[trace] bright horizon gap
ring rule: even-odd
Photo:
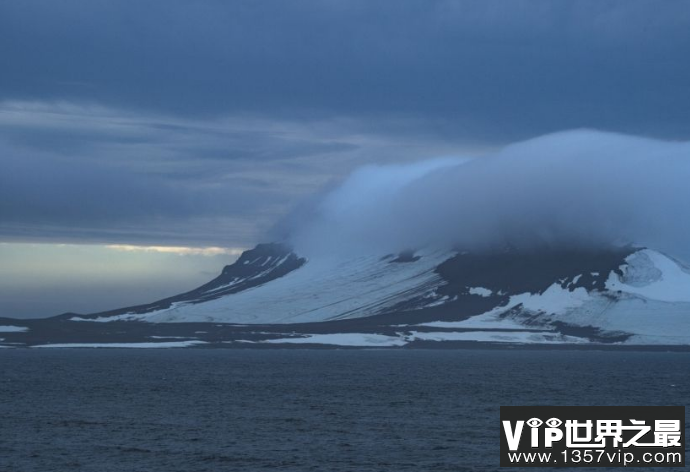
[[[224,255],[239,256],[248,248],[211,246],[181,246],[125,244],[91,243],[63,243],[44,241],[38,242],[34,241],[30,242],[12,241],[0,241],[0,246],[29,246],[46,247],[51,246],[60,248],[75,247],[99,247],[115,251],[130,252],[145,252],[162,253],[184,255],[194,255],[211,256]]]
[[[135,252],[139,251],[144,252],[151,252],[168,253],[182,255],[201,255],[205,256],[228,255],[239,255],[246,250],[243,248],[229,248],[213,246],[205,247],[175,246],[148,246],[140,245],[118,244],[106,244],[106,248],[118,251]]]
[[[234,262],[242,252],[241,248],[206,246],[173,246],[89,243],[84,244],[35,242],[0,242],[0,317],[21,318],[35,318],[51,316],[66,312],[90,313],[150,302],[193,289],[217,277],[225,266]]]

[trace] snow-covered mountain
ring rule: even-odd
[[[408,346],[471,345],[481,342],[509,344],[575,344],[579,346],[690,345],[690,269],[671,257],[650,249],[638,248],[514,251],[472,254],[450,249],[409,251],[400,254],[320,257],[308,261],[281,244],[263,244],[244,253],[234,264],[227,266],[219,277],[195,290],[150,304],[90,315],[69,314],[45,320],[1,320],[0,337],[4,345],[94,346],[119,344],[134,347],[160,347],[197,345],[233,347],[318,344],[346,346]]]

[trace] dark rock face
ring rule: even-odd
[[[190,298],[195,299],[194,303],[200,302],[237,292],[262,284],[283,276],[300,267],[305,263],[306,259],[300,257],[293,253],[290,248],[283,244],[271,243],[257,245],[254,249],[243,252],[239,259],[234,263],[225,267],[219,277],[189,293],[195,295]]]
[[[440,265],[437,271],[448,283],[438,291],[451,295],[462,294],[465,287],[482,287],[508,295],[523,293],[543,293],[548,287],[557,282],[564,288],[572,290],[580,286],[588,290],[605,290],[605,284],[610,272],[620,273],[619,267],[625,263],[625,258],[639,248],[618,248],[608,250],[549,250],[528,252],[508,251],[496,254],[459,254]]]
[[[412,299],[395,307],[388,313],[383,313],[379,316],[389,319],[396,316],[402,317],[406,322],[447,321],[457,321],[482,313],[508,302],[510,296],[524,293],[541,294],[555,283],[571,292],[580,286],[588,291],[605,291],[606,280],[611,272],[621,274],[620,267],[625,264],[625,258],[640,248],[626,247],[607,250],[575,250],[545,249],[541,251],[525,252],[509,250],[498,253],[475,254],[459,253],[438,266],[435,271],[445,281],[436,290],[437,298],[446,298],[446,302],[438,306],[428,307],[428,300],[421,298]],[[490,290],[492,294],[482,296],[470,293],[470,288],[482,288]]]

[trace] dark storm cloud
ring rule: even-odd
[[[587,127],[673,139],[690,139],[690,23],[690,3],[671,0],[456,1],[296,0],[182,1],[25,0],[0,2],[0,238],[82,239],[121,242],[142,241],[247,245],[262,237],[263,231],[301,197],[360,165],[458,154],[568,128]]]
[[[6,70],[0,76],[0,94],[7,99],[88,99],[120,106],[152,108],[186,114],[250,112],[287,115],[295,119],[317,116],[398,114],[445,118],[445,132],[502,140],[535,135],[558,129],[585,126],[671,137],[690,137],[690,65],[685,56],[690,48],[690,5],[683,1],[630,0],[524,1],[279,1],[189,2],[37,1],[3,2],[0,13],[0,43]]]
[[[30,235],[36,236],[41,234],[56,235],[58,240],[64,240],[64,234],[75,233],[84,239],[108,241],[131,240],[139,231],[160,234],[164,228],[173,234],[181,221],[247,216],[269,206],[272,196],[270,190],[237,180],[236,185],[206,187],[196,179],[177,181],[168,177],[139,171],[129,166],[119,166],[115,163],[105,164],[87,159],[66,158],[50,153],[29,153],[0,143],[3,170],[0,174],[0,226],[3,237],[24,239]],[[164,239],[189,242],[189,232],[183,230],[177,235],[169,235]],[[136,237],[139,242],[147,238]]]
[[[291,173],[280,161],[300,156],[326,155],[351,150],[356,146],[325,139],[315,140],[275,124],[222,121],[189,121],[118,112],[100,107],[20,103],[0,103],[0,238],[25,239],[29,237],[61,240],[79,238],[99,241],[156,242],[156,238],[179,243],[232,243],[250,244],[259,236],[241,219],[250,220],[256,228],[276,212],[276,202],[286,203],[294,192],[289,182],[281,183],[280,178]],[[273,170],[273,175],[260,167],[262,162]],[[202,220],[206,231],[194,230]]]
[[[36,104],[21,102],[7,102],[0,105],[0,136],[10,144],[25,148],[68,155],[91,153],[97,155],[105,148],[143,146],[150,153],[155,149],[159,153],[186,155],[191,154],[197,159],[237,159],[272,160],[351,150],[355,147],[350,144],[333,140],[313,140],[300,136],[289,135],[285,130],[275,128],[275,123],[255,124],[247,126],[250,120],[244,120],[244,124],[226,120],[208,121],[177,120],[166,117],[146,116],[98,107],[79,106],[64,104]]]
[[[173,116],[66,102],[5,101],[0,106],[0,240],[37,240],[173,244],[249,245],[265,237],[264,231],[298,199],[315,190],[331,179],[374,157],[379,160],[419,158],[435,151],[435,144],[419,137],[412,144],[401,139],[366,134],[361,124],[346,120],[331,122],[303,122],[272,120],[248,116],[232,116],[209,118]],[[413,122],[394,126],[413,127]]]

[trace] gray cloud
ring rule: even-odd
[[[528,250],[546,247],[574,246],[645,245],[685,256],[690,254],[690,221],[684,217],[690,204],[690,187],[686,184],[690,170],[690,142],[668,142],[593,131],[572,131],[550,135],[509,146],[499,152],[469,160],[440,159],[399,166],[370,166],[359,169],[340,185],[314,202],[309,212],[302,212],[296,221],[287,219],[288,239],[305,255],[355,252],[393,253],[407,249],[425,247],[456,247],[469,251],[500,250],[510,247]]]
[[[17,102],[0,106],[0,206],[0,238],[40,238],[73,239],[117,241],[163,238],[167,242],[201,243],[214,242],[251,244],[259,235],[264,220],[275,217],[276,207],[290,200],[289,187],[274,185],[270,175],[257,172],[259,162],[280,169],[274,160],[295,157],[279,153],[284,147],[296,155],[327,155],[351,148],[336,142],[311,140],[292,136],[285,130],[259,128],[245,132],[235,123],[214,121],[190,123],[177,119],[118,113],[110,110],[69,105],[23,104]],[[226,235],[212,234],[230,225],[235,229]],[[250,219],[255,227],[249,230],[242,219]],[[159,228],[168,228],[167,235]]]
[[[104,0],[0,2],[0,52],[4,65],[0,85],[0,240],[30,239],[246,246],[265,237],[272,223],[305,197],[363,164],[401,162],[437,156],[476,153],[514,141],[568,128],[587,127],[672,139],[690,139],[690,66],[684,55],[690,48],[690,6],[684,1],[627,0],[401,1],[357,0],[345,2],[316,0],[115,2]]]
[[[4,2],[0,8],[0,42],[7,68],[0,78],[0,99],[87,100],[132,108],[145,108],[187,115],[253,113],[299,119],[329,116],[412,116],[438,120],[442,125],[425,130],[504,142],[557,130],[583,126],[677,138],[689,138],[690,67],[684,53],[690,48],[690,6],[684,1],[625,0],[621,1],[582,0],[454,1],[286,1],[189,2],[178,0],[155,2],[63,1]]]
[[[80,105],[68,102],[13,102],[0,103],[0,234],[0,240],[28,240],[143,243],[148,244],[199,244],[247,246],[266,237],[266,230],[293,204],[334,178],[374,157],[380,161],[417,158],[442,147],[419,138],[414,145],[390,136],[365,133],[363,124],[346,120],[333,123],[270,120],[245,116],[199,119],[121,110],[92,105]]]

